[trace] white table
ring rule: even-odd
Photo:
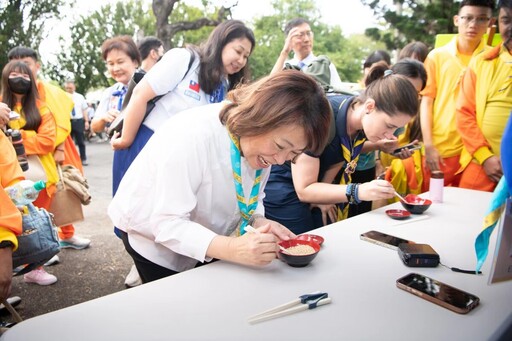
[[[250,268],[224,262],[218,262],[158,281],[110,295],[27,320],[15,326],[3,336],[2,340],[198,340],[460,340],[479,340],[496,339],[501,332],[512,325],[512,281],[488,286],[489,258],[483,268],[484,276],[455,273],[443,267],[431,268],[407,268],[394,251],[359,239],[361,233],[374,229],[418,242],[430,244],[440,255],[443,264],[473,270],[475,263],[474,240],[481,228],[481,223],[490,198],[490,193],[451,188],[445,188],[445,203],[432,205],[426,213],[430,218],[405,224],[388,218],[384,213],[390,206],[319,229],[314,232],[325,237],[325,242],[319,255],[307,268],[293,268],[277,260],[265,268]],[[482,304],[467,315],[460,315],[426,301],[397,288],[394,281],[409,272],[418,272],[479,296]],[[252,325],[246,323],[249,316],[314,291],[326,291],[334,302],[316,309]],[[494,249],[495,234],[491,243],[491,255]],[[401,207],[398,202],[390,207]]]

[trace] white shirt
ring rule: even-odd
[[[165,95],[156,103],[155,107],[148,116],[143,124],[155,132],[170,117],[186,109],[211,103],[210,102],[210,95],[206,94],[199,86],[198,81],[198,75],[200,62],[200,58],[196,53],[194,61],[189,71],[186,73],[191,58],[191,54],[186,48],[174,48],[165,53],[162,58],[144,77],[157,95]]]
[[[225,102],[193,108],[171,118],[153,135],[127,171],[120,184],[119,188],[108,209],[108,213],[115,226],[128,233],[131,246],[144,257],[157,264],[175,271],[183,271],[194,267],[198,261],[211,261],[206,255],[207,249],[215,235],[230,235],[235,229],[241,217],[238,206],[232,171],[230,153],[230,139],[226,129],[220,122],[218,115]],[[241,166],[242,184],[247,201],[254,182],[255,170],[251,169],[246,160],[242,158]],[[264,214],[263,200],[265,187],[271,168],[263,169],[257,209],[255,213]]]
[[[343,88],[343,84],[341,80],[337,71],[336,67],[332,61],[331,62],[329,66],[330,70],[330,85],[334,88]],[[310,53],[306,58],[300,61],[295,57],[287,62],[291,64],[291,65],[295,65],[298,66],[300,62],[304,63],[305,64],[301,67],[304,68],[317,58],[313,53]]]
[[[72,93],[74,94],[71,94],[73,102],[74,102],[74,111],[75,115],[73,117],[73,112],[70,113],[71,117],[71,119],[83,119],[84,117],[83,112],[88,109],[88,105],[84,96],[76,92]]]

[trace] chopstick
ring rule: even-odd
[[[279,317],[290,315],[302,311],[310,309],[307,304],[301,304],[296,306],[295,306],[285,310],[279,311],[266,315],[257,316],[249,318],[248,322],[251,324],[261,322]],[[317,303],[317,306],[325,305],[331,303],[332,299],[329,297],[321,300]]]
[[[246,231],[248,232],[260,234],[260,232],[252,226],[250,225],[246,225],[245,228]]]
[[[245,228],[247,232],[253,233],[260,234],[261,232],[250,225],[246,225]],[[288,252],[283,246],[279,245],[278,245],[282,253],[290,254]]]

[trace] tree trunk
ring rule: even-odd
[[[181,0],[153,0],[152,7],[154,14],[157,20],[156,27],[157,37],[163,41],[165,51],[173,47],[171,43],[172,39],[177,32],[189,30],[195,30],[205,26],[216,26],[227,18],[227,17],[231,15],[230,9],[233,7],[224,8],[226,7],[221,7],[216,14],[216,19],[203,18],[193,21],[186,21],[170,23],[169,20],[175,5]]]

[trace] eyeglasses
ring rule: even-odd
[[[477,25],[483,25],[488,23],[490,19],[491,18],[486,17],[482,17],[466,16],[461,16],[459,17],[462,23],[467,25],[474,21]]]
[[[304,31],[306,32],[301,32],[295,35],[298,39],[302,40],[307,36],[309,38],[313,37],[314,33],[311,31]]]

